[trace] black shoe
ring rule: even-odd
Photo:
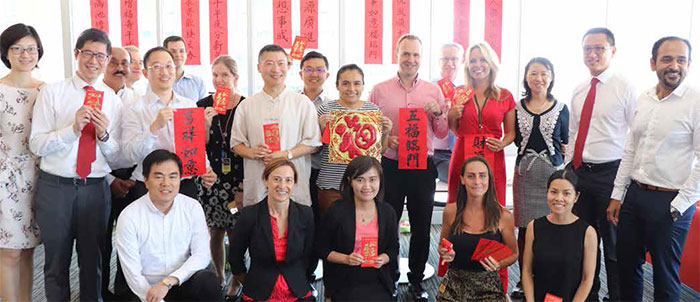
[[[516,286],[514,288],[510,295],[511,299],[518,299],[520,300],[524,298],[524,293],[522,289],[522,285],[521,282],[518,282]]]
[[[602,300],[603,301],[605,302],[609,302],[610,300],[609,294],[606,293],[603,297]]]
[[[233,295],[225,295],[224,297],[224,301],[229,302],[234,302],[239,300],[242,294],[242,285],[239,285],[237,292]],[[234,282],[236,280],[231,280],[231,282]]]
[[[107,302],[120,301],[119,297],[109,291],[103,291],[102,294],[103,300]]]
[[[409,283],[409,291],[414,301],[419,302],[424,302],[428,301],[429,296],[427,292],[428,291],[425,291],[420,283]]]
[[[394,281],[394,289],[393,289],[391,294],[392,296],[392,301],[397,301],[398,297],[398,291],[399,283],[398,281]]]
[[[315,301],[318,297],[318,292],[313,285],[310,284],[311,290],[310,289],[311,294],[311,298],[312,296]]]

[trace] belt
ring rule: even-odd
[[[621,160],[613,160],[615,161],[611,161],[597,164],[593,163],[590,163],[582,162],[580,167],[577,170],[591,171],[596,172],[609,169],[616,168],[618,167]]]
[[[77,178],[68,178],[55,175],[41,171],[39,178],[46,181],[67,185],[82,186],[94,185],[95,184],[104,183],[104,177],[94,178],[87,178],[83,179]]]
[[[639,182],[635,180],[631,180],[643,190],[650,191],[669,192],[677,192],[680,190],[676,189],[673,189],[660,187],[646,184]]]

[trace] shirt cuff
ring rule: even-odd
[[[694,204],[694,201],[689,200],[685,195],[678,193],[676,197],[672,200],[670,205],[677,209],[682,215],[688,208]]]
[[[63,143],[67,144],[71,144],[77,140],[79,136],[74,132],[72,124],[71,125],[67,127],[60,130],[58,134]]]
[[[111,186],[111,185],[115,179],[116,177],[112,175],[109,173],[105,175],[105,177],[109,185]]]
[[[613,190],[613,191],[610,198],[613,199],[619,200],[621,204],[622,203],[623,203],[627,192],[627,188],[622,189],[615,187]]]

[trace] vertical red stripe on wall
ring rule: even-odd
[[[470,0],[454,0],[454,6],[453,41],[462,45],[465,50],[469,47],[469,24],[470,4]],[[465,53],[466,56],[466,50]]]
[[[392,63],[396,64],[396,42],[402,35],[410,32],[410,0],[393,0],[392,5]]]
[[[300,7],[300,35],[307,38],[308,42],[306,45],[307,49],[311,48],[316,50],[318,47],[318,0],[301,0]]]
[[[273,0],[273,43],[285,48],[291,48],[291,38],[292,34],[291,25],[291,0]]]
[[[382,64],[382,46],[383,24],[383,15],[382,0],[365,0],[365,48],[364,52],[365,58],[365,64]]]
[[[91,27],[96,28],[102,30],[107,33],[109,33],[108,14],[108,5],[107,0],[90,0],[90,7]]]
[[[137,0],[120,0],[121,22],[121,44],[124,46],[131,45],[138,46],[138,19]]]
[[[502,36],[502,15],[503,5],[502,0],[486,0],[485,11],[485,41],[489,43],[495,51],[500,59],[501,56]]]
[[[227,0],[209,0],[209,18],[210,64],[219,56],[228,53],[228,42],[227,9]]]
[[[187,58],[185,64],[188,65],[197,65],[201,64],[200,47],[200,33],[199,10],[199,0],[181,0],[182,37],[185,41],[187,52]]]

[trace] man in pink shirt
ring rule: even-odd
[[[427,140],[428,157],[426,169],[398,170],[398,139],[399,127],[393,127],[389,137],[389,147],[383,154],[382,165],[385,176],[386,201],[394,207],[397,219],[402,215],[405,199],[412,231],[409,250],[409,273],[410,291],[415,301],[428,301],[428,295],[421,285],[424,269],[429,255],[430,229],[435,190],[436,169],[431,158],[433,154],[433,140],[446,137],[448,131],[447,114],[447,106],[438,86],[418,78],[418,70],[421,62],[422,42],[416,35],[406,34],[397,40],[396,53],[399,64],[397,76],[376,85],[370,93],[369,100],[380,108],[383,114],[391,119],[394,125],[399,125],[399,108],[423,108],[428,119],[427,132]],[[391,263],[395,283],[399,279],[398,263]]]

